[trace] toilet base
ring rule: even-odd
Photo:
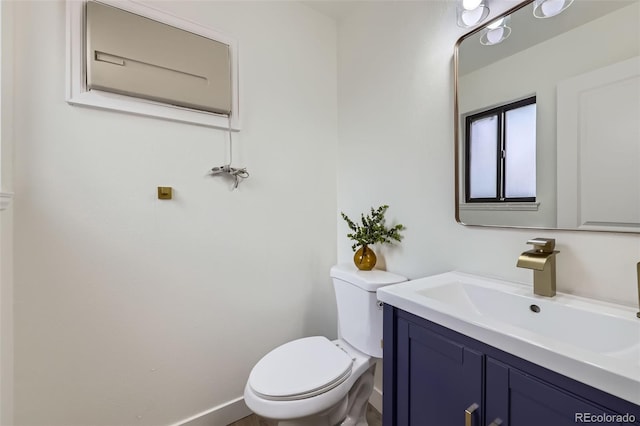
[[[346,416],[340,424],[342,426],[368,426],[366,415],[368,402],[373,390],[374,382],[374,376],[376,367],[375,362],[354,384],[347,397],[347,409]]]
[[[366,416],[368,401],[373,391],[375,364],[372,364],[358,379],[354,384],[344,399],[332,407],[320,413],[304,418],[286,420],[262,419],[260,425],[271,426],[368,426]]]

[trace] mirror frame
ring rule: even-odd
[[[525,229],[555,231],[563,231],[586,232],[607,233],[633,235],[638,235],[640,232],[628,232],[612,230],[584,229],[570,228],[553,228],[530,226],[502,225],[467,224],[462,221],[460,217],[460,201],[461,191],[460,182],[461,164],[460,156],[462,153],[460,124],[458,76],[459,72],[459,47],[464,40],[483,30],[486,26],[490,22],[511,14],[525,7],[534,2],[534,0],[524,0],[501,14],[484,21],[471,31],[461,36],[457,41],[454,47],[453,63],[454,81],[454,171],[455,198],[454,202],[455,212],[455,219],[457,223],[464,226],[475,227],[501,229]]]

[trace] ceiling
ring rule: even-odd
[[[339,21],[350,15],[358,7],[358,3],[362,3],[364,1],[348,0],[315,0],[309,1],[305,0],[301,0],[302,3],[321,13]]]

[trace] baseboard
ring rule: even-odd
[[[370,397],[369,402],[378,412],[382,413],[382,405],[383,407],[382,400],[383,402],[382,395],[382,391],[376,387],[374,386],[372,393]]]
[[[172,426],[216,426],[227,425],[250,415],[251,412],[244,402],[244,398],[242,396],[231,401],[217,406],[171,425]]]
[[[245,403],[242,396],[231,401],[217,406],[171,425],[172,426],[215,426],[228,425],[245,417],[250,415],[251,412]],[[382,391],[374,386],[369,402],[378,412],[382,413]]]

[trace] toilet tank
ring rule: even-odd
[[[337,303],[339,336],[352,346],[360,351],[373,357],[382,358],[382,353],[383,309],[376,296],[376,290],[380,287],[405,281],[408,278],[382,270],[361,271],[352,265],[337,265],[331,268],[331,276],[333,280]]]

